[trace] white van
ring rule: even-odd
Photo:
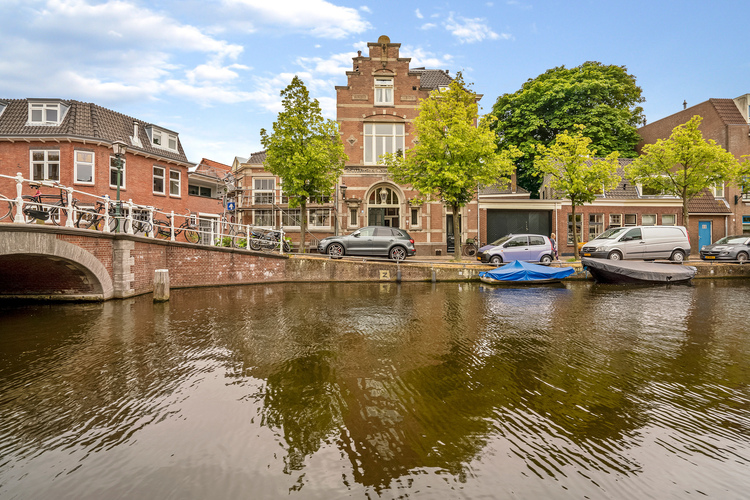
[[[585,244],[582,249],[582,257],[606,258],[614,260],[627,259],[640,259],[644,260],[667,259],[681,263],[690,253],[691,248],[688,233],[684,226],[630,226],[609,229]]]

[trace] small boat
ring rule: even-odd
[[[516,260],[496,269],[479,273],[481,281],[492,284],[517,285],[531,285],[557,283],[574,273],[576,271],[571,267],[564,267],[560,268],[544,266]]]
[[[592,258],[582,258],[581,262],[584,268],[589,271],[597,282],[618,284],[631,283],[653,284],[688,283],[697,273],[696,267],[683,265],[657,263],[638,261],[627,261]]]

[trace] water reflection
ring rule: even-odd
[[[368,495],[389,497],[608,496],[709,494],[730,498],[750,487],[749,331],[740,323],[750,301],[750,287],[719,281],[690,287],[634,288],[587,284],[525,289],[490,288],[475,284],[319,284],[176,291],[168,304],[152,304],[150,297],[100,304],[52,306],[0,306],[0,496],[92,498],[144,497],[246,498],[249,490],[259,498],[293,494],[312,499]]]

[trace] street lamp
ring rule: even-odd
[[[380,191],[381,204],[386,204],[388,195],[388,191],[383,186]]]
[[[339,233],[339,224],[343,232],[344,226],[345,211],[343,210],[339,212],[338,199],[336,200],[335,223],[335,234],[338,235]],[[339,188],[341,195],[341,202],[345,207],[346,198],[345,197],[347,186],[342,183]],[[341,222],[339,223],[339,214],[341,215]]]
[[[115,216],[119,222],[116,226],[116,231],[119,232],[120,228],[119,220],[121,215],[120,195],[120,191],[122,175],[122,157],[126,154],[127,148],[126,143],[120,140],[115,140],[112,144],[115,157],[115,166],[117,170],[117,178],[116,193],[117,203],[115,209]]]

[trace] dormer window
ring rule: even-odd
[[[153,146],[174,152],[178,152],[178,141],[177,134],[151,126],[147,127],[147,132],[151,140]]]
[[[58,102],[29,102],[27,126],[56,126],[60,124],[67,107]]]
[[[375,80],[375,97],[374,101],[375,105],[394,105],[393,92],[393,78],[385,78],[377,77]]]

